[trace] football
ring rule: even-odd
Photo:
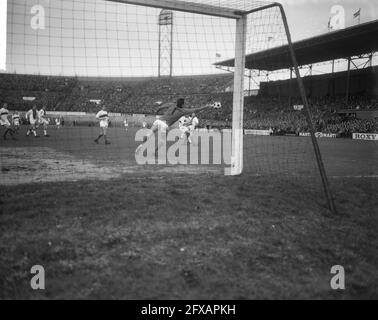
[[[214,108],[216,109],[220,109],[222,107],[221,102],[215,102],[213,105]]]

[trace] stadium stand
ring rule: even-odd
[[[365,23],[302,40],[293,43],[298,63],[300,66],[356,56],[368,53],[376,52],[378,48],[378,40],[376,35],[378,30],[378,20]],[[253,53],[246,56],[246,68],[250,69],[270,71],[288,69],[293,67],[288,45],[284,45],[278,47]],[[215,64],[216,66],[234,67],[234,59],[229,60],[220,61]]]
[[[341,136],[350,136],[352,132],[378,133],[377,116],[371,115],[367,117],[360,118],[360,114],[354,111],[369,110],[377,110],[378,85],[378,67],[372,67],[372,60],[373,53],[378,51],[378,41],[376,36],[378,29],[378,20],[298,41],[293,44],[298,64],[302,66],[310,66],[311,70],[313,64],[340,59],[348,61],[348,71],[317,76],[309,76],[303,78],[306,94],[309,100],[312,116],[315,122],[316,130],[323,132],[335,133]],[[308,131],[303,113],[293,110],[293,105],[300,104],[298,88],[295,79],[287,80],[264,82],[260,83],[260,90],[258,99],[249,98],[246,103],[246,127],[257,129],[270,129],[279,133],[295,133]],[[246,69],[262,71],[267,73],[286,69],[288,73],[292,73],[293,64],[290,57],[288,44],[252,53],[246,56]],[[358,70],[351,70],[352,59],[358,59],[364,56],[371,60],[364,67],[370,63],[370,67]],[[235,63],[234,59],[216,62],[215,65],[219,68],[232,71]],[[341,114],[339,110],[351,110]]]
[[[0,74],[0,93],[3,102],[7,102],[12,108],[22,111],[29,108],[28,103],[23,101],[23,97],[35,97],[37,104],[47,104],[49,111],[69,111],[94,112],[99,107],[93,101],[99,100],[108,106],[112,112],[150,114],[154,112],[154,107],[160,102],[170,101],[180,96],[186,96],[188,106],[201,104],[224,95],[232,83],[232,74],[226,74],[189,77],[124,79],[78,78],[37,76],[9,74]]]
[[[349,95],[348,105],[353,104],[353,96],[358,96],[358,99],[362,99],[364,95],[368,101],[371,97],[378,96],[378,66],[361,69],[351,70],[349,84],[348,83],[348,71],[327,74],[308,76],[303,77],[303,79],[306,91],[308,97],[340,97],[345,98],[348,85]],[[294,79],[290,80],[285,80],[265,82],[261,82],[260,87],[260,95],[268,96],[289,97],[299,97],[296,81],[297,80]]]
[[[227,74],[204,76],[164,78],[116,79],[85,78],[81,79],[73,77],[55,77],[32,75],[0,74],[0,92],[3,102],[7,102],[12,110],[25,111],[30,108],[30,102],[24,101],[22,97],[35,97],[37,105],[46,104],[49,111],[69,111],[94,112],[98,109],[98,105],[92,101],[100,100],[107,105],[112,112],[127,114],[154,114],[159,103],[173,100],[181,96],[186,96],[188,106],[193,106],[207,103],[210,99],[221,100],[223,108],[215,112],[204,113],[202,124],[220,127],[231,127],[232,95],[229,91],[232,86],[232,74]],[[292,106],[296,101],[289,104],[288,100],[282,96],[262,94],[256,97],[247,97],[245,104],[245,128],[266,130],[270,129],[277,134],[307,132],[306,120],[302,112],[294,110]],[[329,133],[335,133],[341,136],[350,136],[353,132],[378,133],[378,119],[357,119],[353,117],[339,115],[337,111],[346,108],[344,99],[336,97],[323,96],[310,99],[313,117],[318,131]],[[349,102],[347,109],[354,110],[365,110],[378,109],[377,100],[363,95],[355,95]]]

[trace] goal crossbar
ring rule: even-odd
[[[105,0],[111,2],[116,2],[134,5],[149,7],[164,9],[172,10],[190,13],[199,14],[232,19],[238,19],[242,17],[246,12],[241,10],[235,10],[231,8],[220,7],[192,2],[189,1],[187,2],[171,0]]]

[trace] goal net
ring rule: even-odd
[[[19,145],[25,149],[17,149],[9,142],[2,146],[9,151],[1,156],[2,167],[11,167],[14,159],[19,159],[19,167],[25,165],[17,152],[33,154],[36,149],[50,160],[49,165],[56,172],[47,179],[53,180],[69,176],[83,177],[117,176],[118,171],[125,173],[143,170],[161,170],[157,167],[139,166],[135,161],[135,150],[139,143],[135,138],[140,128],[152,126],[162,105],[184,97],[186,108],[194,108],[218,102],[223,106],[219,109],[207,109],[194,115],[199,119],[199,127],[193,131],[193,144],[186,147],[199,146],[200,157],[208,151],[202,148],[203,137],[195,140],[201,131],[210,134],[209,164],[199,162],[198,170],[216,172],[221,167],[230,175],[268,176],[270,180],[283,179],[304,186],[319,186],[327,184],[314,141],[311,137],[313,129],[309,116],[307,106],[299,89],[281,8],[265,1],[239,0],[199,0],[183,1],[153,0],[116,1],[94,0],[31,0],[1,1],[2,9],[6,8],[7,16],[2,29],[0,89],[3,103],[7,103],[11,115],[18,110],[22,120]],[[34,104],[38,110],[45,106],[49,122],[48,129],[49,139],[24,137],[30,125],[24,115]],[[107,148],[95,144],[93,140],[99,135],[100,128],[95,116],[105,104],[111,123],[107,133],[111,145]],[[290,93],[277,89],[279,81],[289,82]],[[269,49],[283,47],[282,55],[271,58]],[[196,170],[189,159],[182,170]],[[72,172],[69,165],[63,167],[63,163],[75,163],[78,171]],[[180,143],[187,143],[189,135],[184,133]],[[43,124],[36,130],[43,136]],[[215,163],[219,153],[222,163]],[[46,170],[39,179],[45,179]],[[22,173],[16,179],[26,178]],[[85,165],[80,172],[80,162]]]

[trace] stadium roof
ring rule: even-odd
[[[345,58],[378,51],[378,20],[375,21],[366,23],[303,40],[293,43],[299,66]],[[288,45],[286,45],[250,54],[246,56],[246,68],[250,69],[271,71],[283,69],[288,69],[293,67],[289,54]],[[215,63],[216,66],[234,67],[234,59],[227,60]]]

